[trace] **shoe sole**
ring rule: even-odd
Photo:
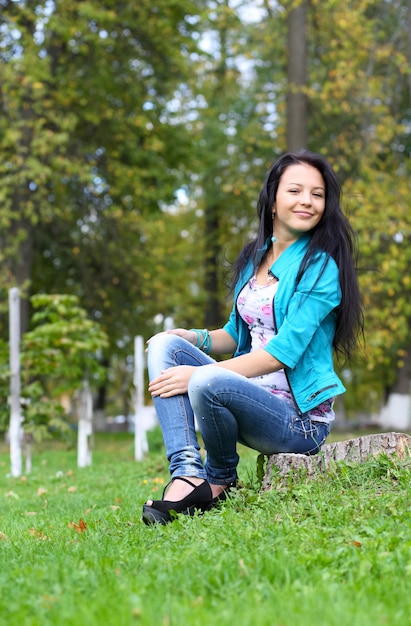
[[[182,514],[185,515],[194,516],[196,513],[200,515],[211,508],[211,502],[206,505],[201,506],[192,506],[185,510],[179,513],[173,511],[169,512],[162,512],[148,505],[143,505],[142,521],[147,525],[153,525],[157,523],[164,525],[173,521],[177,516]]]

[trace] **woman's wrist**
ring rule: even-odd
[[[196,341],[194,345],[206,354],[210,354],[212,346],[212,341],[210,333],[207,329],[190,329],[190,332],[196,333]]]

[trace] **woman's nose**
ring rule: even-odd
[[[308,192],[303,192],[300,199],[301,204],[307,205],[311,204],[311,194]]]

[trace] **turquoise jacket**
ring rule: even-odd
[[[295,284],[298,270],[309,243],[310,237],[308,233],[296,241],[285,250],[271,267],[272,272],[278,280],[278,287],[273,303],[275,335],[264,348],[270,354],[284,364],[287,378],[296,403],[302,414],[309,411],[331,397],[345,392],[345,387],[334,371],[332,346],[336,324],[336,310],[341,300],[341,293],[338,268],[334,260],[330,257],[320,278],[316,281],[327,258],[325,253],[319,252],[314,261],[304,273],[296,288]],[[251,340],[248,327],[238,314],[236,304],[239,293],[253,274],[253,264],[251,259],[241,274],[234,291],[234,305],[229,319],[224,328],[237,343],[237,347],[234,357],[250,352]],[[269,241],[260,252],[260,259],[264,255]]]

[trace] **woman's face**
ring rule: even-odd
[[[273,208],[274,218],[274,234],[279,241],[292,242],[314,228],[322,218],[325,208],[325,183],[321,173],[313,166],[302,163],[288,166],[281,176]]]

